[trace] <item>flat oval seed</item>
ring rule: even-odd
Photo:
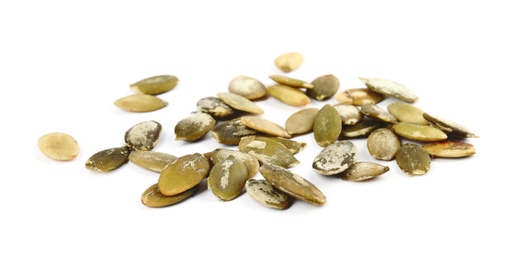
[[[229,201],[234,199],[238,197],[241,193],[246,183],[248,175],[246,165],[239,160],[235,159],[226,159],[219,162],[213,166],[210,172],[207,182],[208,187],[214,195],[223,201]]]
[[[258,80],[247,76],[240,76],[242,75],[234,77],[229,84],[228,89],[229,92],[242,96],[250,100],[260,98],[266,95],[266,89],[265,85]]]
[[[397,123],[398,121],[394,116],[382,108],[374,104],[364,104],[363,106],[362,104],[360,111],[367,116],[371,118],[377,119],[387,123]]]
[[[342,129],[342,125],[341,118],[337,110],[330,104],[326,104],[318,112],[314,121],[313,128],[314,138],[318,144],[323,147],[333,143],[338,139]]]
[[[293,71],[300,67],[303,61],[303,55],[297,52],[290,52],[281,55],[276,58],[274,62],[277,68],[281,70],[286,73]]]
[[[341,133],[342,136],[349,137],[359,137],[368,135],[373,131],[376,129],[386,127],[386,123],[381,121],[373,120],[363,120],[353,125],[347,125],[343,126]]]
[[[241,122],[241,118],[235,118],[218,124],[213,127],[210,132],[213,137],[215,138],[218,143],[229,145],[238,145],[242,137],[255,135],[259,132],[249,128]]]
[[[335,104],[334,106],[337,110],[341,118],[343,126],[344,125],[353,125],[357,123],[363,119],[364,118],[364,114],[356,107],[352,105],[350,105],[339,103],[341,104]]]
[[[372,179],[389,171],[389,167],[377,163],[371,162],[356,162],[348,168],[348,170],[342,173],[340,177],[344,180],[357,182],[366,180]]]
[[[162,130],[162,126],[159,122],[153,121],[146,121],[137,124],[128,129],[125,134],[124,137],[125,142],[130,149],[136,150],[149,151],[153,149],[157,143],[159,139]]]
[[[293,154],[296,154],[306,147],[306,143],[284,138],[278,137],[266,137],[273,139],[282,144]]]
[[[267,93],[271,96],[286,104],[294,106],[303,106],[309,104],[311,101],[307,95],[303,92],[298,89],[284,85],[279,84],[275,85],[267,87]]]
[[[445,140],[447,141],[428,143],[423,145],[422,148],[428,152],[432,157],[451,158],[458,158],[467,157],[472,155],[476,153],[476,151],[473,145],[465,142],[457,141]]]
[[[103,150],[94,154],[86,161],[85,166],[87,169],[96,172],[108,172],[116,169],[128,162],[129,149],[126,145],[122,147],[112,148]]]
[[[156,172],[160,172],[167,166],[177,160],[177,157],[173,155],[165,153],[153,151],[132,151],[129,155],[129,160],[135,164],[146,169]]]
[[[281,166],[287,168],[297,164],[299,164],[299,162],[295,157],[292,152],[288,150],[285,146],[278,142],[272,139],[266,137],[258,136],[248,136],[243,138],[242,138],[238,146],[239,151],[250,154],[259,160],[262,164],[273,164]]]
[[[339,92],[335,95],[337,101],[341,103],[350,105],[361,106],[368,103],[371,104],[376,104],[382,101],[385,97],[381,94],[373,91],[367,88],[356,88],[352,89],[349,89]]]
[[[232,107],[238,110],[248,112],[254,114],[261,114],[265,112],[258,106],[254,103],[248,99],[239,95],[232,93],[221,92],[217,93],[217,95],[223,102]]]
[[[292,136],[287,133],[286,129],[279,125],[273,122],[259,117],[251,116],[244,116],[242,117],[241,118],[241,122],[248,127],[257,131],[263,133],[273,136],[288,138]]]
[[[197,109],[202,112],[209,114],[214,117],[221,118],[223,118],[231,115],[235,112],[234,111],[231,107],[226,104],[220,99],[216,97],[207,97],[200,99],[197,103]]]
[[[370,154],[374,159],[389,161],[395,158],[397,152],[401,146],[401,142],[399,137],[391,130],[387,128],[380,128],[375,130],[368,136],[367,143],[367,147]]]
[[[289,117],[288,118],[285,123],[285,127],[287,131],[287,133],[291,135],[308,133],[313,131],[313,124],[316,116],[320,109],[314,108],[306,108],[296,112]]]
[[[409,175],[424,175],[429,171],[431,163],[431,159],[428,153],[420,146],[416,144],[408,143],[401,146],[397,153],[396,158],[396,162],[401,170]]]
[[[435,116],[425,113],[424,112],[423,117],[432,124],[436,126],[446,132],[451,133],[459,137],[466,138],[477,138],[480,137],[471,132],[466,128],[461,125],[451,121]]]
[[[176,136],[176,140],[193,141],[199,140],[207,134],[215,125],[216,121],[213,117],[208,114],[204,113],[194,113],[184,118],[177,123],[175,127],[174,132]]]
[[[418,97],[409,89],[403,85],[397,83],[386,79],[374,78],[358,78],[371,90],[380,93],[387,96],[391,96],[404,101],[412,103],[418,101]]]
[[[304,178],[278,165],[265,164],[260,168],[260,172],[265,179],[272,185],[293,197],[317,206],[323,206],[326,202],[326,198],[322,192],[313,184]]]
[[[280,84],[285,85],[296,88],[313,88],[313,86],[312,84],[305,81],[289,77],[282,75],[270,75],[269,78],[270,78],[274,81]]]
[[[311,83],[314,87],[306,90],[306,94],[311,97],[319,101],[328,99],[338,92],[340,85],[339,79],[335,76],[330,74],[329,75],[325,75],[315,78]]]
[[[313,169],[318,173],[325,175],[332,175],[340,173],[347,170],[350,166],[356,162],[358,158],[358,151],[356,146],[352,142],[347,140],[338,141],[325,147],[315,158],[312,165]]]
[[[43,154],[49,158],[60,161],[69,161],[77,157],[79,153],[80,149],[78,144],[76,140],[71,136],[67,134],[58,132],[53,132],[44,135],[39,138],[38,142],[38,146],[40,150]]]
[[[289,195],[276,188],[267,181],[260,179],[257,180],[251,179],[247,181],[245,188],[248,194],[255,200],[264,206],[271,208],[278,209],[286,209],[291,206],[292,199]]]
[[[392,130],[398,135],[412,140],[428,142],[446,140],[448,136],[442,131],[437,128],[427,125],[416,124],[403,122],[393,124]]]
[[[247,168],[248,174],[248,179],[253,178],[258,173],[260,165],[258,160],[253,155],[239,151],[221,148],[216,148],[210,155],[210,159],[213,164],[216,164],[229,158],[235,159],[239,160],[244,163]]]
[[[163,93],[168,91],[174,88],[180,80],[176,76],[170,75],[159,75],[143,79],[130,85],[130,88],[135,91],[143,94],[147,94],[154,95]]]
[[[160,174],[158,181],[158,186],[161,193],[166,196],[170,196],[178,194],[194,187],[204,179],[207,178],[210,170],[210,164],[206,157],[198,153],[187,155],[178,158],[175,162],[167,166]]]
[[[401,102],[394,102],[387,105],[387,109],[398,121],[403,122],[413,123],[427,125],[430,123],[424,119],[423,115],[424,111],[410,104]]]
[[[170,196],[165,196],[159,191],[158,184],[156,183],[145,190],[141,196],[141,200],[142,204],[148,207],[155,208],[169,206],[178,203],[187,199],[193,194],[196,189],[197,188],[193,188],[181,193]]]
[[[148,112],[157,110],[162,108],[168,105],[168,102],[161,99],[153,95],[145,94],[134,94],[119,99],[114,102],[116,106],[122,109],[133,112]]]

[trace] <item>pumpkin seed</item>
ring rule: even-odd
[[[278,209],[286,209],[290,207],[292,201],[292,197],[271,185],[268,181],[260,179],[251,179],[247,181],[245,188],[248,194],[255,200],[264,206],[271,208]]]
[[[174,131],[176,136],[176,140],[193,141],[199,140],[207,134],[215,125],[216,121],[213,117],[208,114],[204,113],[195,113],[191,114],[178,122],[175,127]]]
[[[259,117],[251,116],[245,116],[241,117],[241,122],[248,127],[257,131],[263,133],[273,136],[283,137],[288,138],[292,136],[287,133],[286,129],[279,125],[273,122]]]
[[[76,140],[70,135],[65,133],[56,132],[52,132],[41,136],[38,140],[38,146],[41,152],[46,156],[51,159],[62,161],[69,161],[77,157],[79,153],[80,149],[78,144]]]
[[[254,130],[249,128],[241,122],[241,118],[236,118],[218,124],[213,127],[210,132],[213,137],[215,138],[218,143],[229,145],[238,145],[242,137],[259,134]]]
[[[161,193],[166,196],[172,196],[181,193],[194,187],[204,179],[207,178],[210,170],[210,164],[206,157],[199,153],[198,153],[181,156],[176,161],[169,165],[161,171],[158,181],[158,186]]]
[[[333,106],[337,109],[337,110],[341,118],[342,124],[345,125],[353,125],[359,122],[360,121],[364,118],[364,114],[356,107],[352,105],[349,105],[340,103]]]
[[[223,118],[231,115],[235,112],[234,111],[231,107],[226,104],[220,99],[216,97],[207,97],[200,99],[197,103],[197,109],[202,112],[209,114],[214,117],[221,118]]]
[[[327,146],[316,156],[313,162],[312,166],[315,171],[323,175],[332,175],[340,173],[347,170],[351,165],[357,161],[358,157],[358,151],[356,146],[352,142],[347,140],[338,141]]]
[[[363,106],[362,104],[360,111],[367,116],[376,119],[380,120],[387,123],[397,123],[398,121],[394,116],[382,108],[374,104],[364,104]]]
[[[96,172],[107,172],[112,171],[118,168],[127,163],[129,154],[129,149],[126,145],[122,147],[119,147],[107,149],[98,152],[93,155],[86,161],[85,166],[87,169]]]
[[[320,109],[314,108],[306,108],[296,112],[289,117],[288,118],[285,123],[285,127],[287,131],[287,133],[291,135],[302,134],[308,133],[313,131],[313,127],[314,121],[316,116]]]
[[[346,171],[341,174],[341,178],[344,180],[357,182],[375,178],[376,177],[385,173],[389,171],[389,167],[377,163],[371,162],[356,162],[350,166],[347,171]]]
[[[267,87],[268,94],[273,97],[286,104],[294,106],[303,106],[309,104],[311,101],[306,94],[298,89],[289,86],[278,84]]]
[[[296,154],[306,147],[306,143],[284,138],[278,137],[266,137],[273,139],[282,144],[293,154]]]
[[[385,98],[382,94],[375,92],[367,88],[356,88],[352,89],[349,89],[339,92],[335,95],[337,101],[341,103],[350,105],[361,106],[368,103],[372,104],[376,104],[382,101]]]
[[[248,112],[254,114],[261,114],[265,112],[258,106],[254,103],[248,99],[242,96],[232,93],[222,92],[220,92],[216,94],[222,101],[233,108],[237,109],[238,110]]]
[[[382,122],[383,121],[371,120],[363,120],[353,125],[346,125],[342,127],[341,135],[347,137],[357,137],[369,135],[370,133],[376,129],[381,128],[386,126],[386,123]]]
[[[311,97],[319,101],[328,99],[338,92],[340,85],[339,79],[335,76],[330,74],[329,75],[325,75],[315,78],[311,83],[314,87],[306,90],[306,94]]]
[[[446,132],[453,134],[458,137],[465,138],[477,138],[480,137],[476,135],[463,126],[454,122],[435,116],[434,116],[430,114],[424,113],[423,116],[427,121]]]
[[[260,172],[262,175],[271,185],[295,198],[299,199],[314,205],[319,206],[326,204],[326,198],[322,192],[312,183],[301,176],[277,165],[265,164],[260,167]]]
[[[159,190],[158,184],[156,183],[151,186],[144,191],[141,197],[142,204],[148,207],[155,208],[169,206],[178,203],[187,199],[194,193],[197,188],[193,188],[177,194],[170,196],[166,196],[162,194]]]
[[[399,137],[391,130],[387,128],[380,128],[375,130],[368,136],[367,143],[367,147],[370,154],[374,159],[389,161],[395,158],[397,152],[401,146],[401,141]]]
[[[176,160],[178,160],[176,156],[166,153],[159,152],[153,151],[132,151],[129,155],[129,160],[135,164],[146,169],[156,172],[160,172],[167,166]]]
[[[258,173],[259,169],[259,161],[253,155],[239,151],[221,148],[217,148],[211,153],[209,157],[212,163],[216,164],[229,158],[239,160],[244,163],[247,168],[248,174],[248,179],[253,178]]]
[[[429,143],[423,145],[422,148],[428,152],[432,157],[451,158],[456,158],[467,157],[472,155],[476,153],[475,147],[471,144],[459,141],[445,140],[445,141]]]
[[[342,125],[341,118],[337,110],[330,104],[326,104],[319,110],[314,120],[313,128],[314,138],[319,146],[325,147],[335,142],[338,138],[340,134],[342,129]]]
[[[260,98],[266,95],[266,89],[265,85],[258,80],[247,76],[240,75],[233,78],[229,84],[228,89],[229,92],[239,95],[246,98],[250,100]]]
[[[296,88],[313,88],[313,86],[311,83],[301,80],[289,77],[282,75],[270,75],[269,78],[270,78],[274,81],[280,84]]]
[[[131,149],[136,150],[149,151],[153,149],[157,143],[159,139],[162,130],[162,126],[159,122],[153,121],[146,121],[137,124],[133,126],[125,132],[124,138],[126,145]]]
[[[396,162],[401,170],[409,175],[423,175],[427,173],[430,169],[431,161],[429,154],[419,145],[410,143],[406,143],[399,149],[396,155]]]
[[[143,94],[147,94],[154,95],[163,93],[168,91],[174,88],[178,84],[179,80],[176,76],[170,75],[157,75],[159,76],[154,76],[143,79],[134,83],[130,85],[130,88],[135,91]]]
[[[299,164],[299,162],[295,157],[292,152],[287,149],[284,145],[272,139],[266,137],[258,136],[248,136],[242,138],[238,146],[239,151],[250,154],[259,160],[262,164],[275,164],[287,168],[297,164]]]
[[[387,96],[391,96],[404,101],[412,103],[418,101],[418,97],[409,89],[403,85],[386,79],[376,78],[360,78],[361,81],[371,90],[375,92],[380,93]]]
[[[162,108],[168,105],[168,102],[161,99],[153,95],[145,94],[134,94],[119,99],[114,102],[116,106],[122,109],[133,112],[148,112],[157,110]]]
[[[222,201],[229,201],[234,199],[238,197],[241,193],[246,183],[248,175],[247,168],[240,160],[234,159],[229,158],[219,162],[214,165],[211,170],[207,181],[208,189],[210,189],[212,193]]]
[[[447,135],[442,131],[437,128],[427,125],[416,124],[412,123],[401,122],[394,124],[392,128],[394,132],[400,136],[407,138],[411,140],[431,142],[432,141],[439,141],[447,139]]]
[[[410,104],[401,102],[394,102],[387,105],[387,109],[398,121],[426,125],[430,123],[424,119],[423,115],[424,111]]]
[[[297,52],[288,52],[277,57],[274,62],[276,67],[280,69],[282,71],[286,73],[293,71],[300,67],[303,61],[303,55]]]

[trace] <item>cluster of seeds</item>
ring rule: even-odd
[[[103,150],[92,155],[84,164],[87,169],[97,172],[110,172],[130,161],[146,169],[159,173],[158,181],[144,191],[141,198],[142,203],[149,207],[162,207],[175,204],[189,198],[204,179],[208,188],[220,201],[231,201],[245,192],[256,201],[269,208],[286,209],[297,199],[319,206],[326,204],[326,197],[314,184],[288,169],[300,163],[295,156],[306,147],[307,143],[291,140],[295,136],[312,133],[317,145],[323,148],[316,156],[311,165],[314,171],[321,175],[338,176],[343,180],[357,182],[374,178],[389,171],[389,167],[375,162],[358,161],[359,150],[349,138],[367,136],[367,148],[371,156],[378,161],[388,161],[395,160],[399,168],[408,175],[423,175],[429,171],[432,157],[457,158],[471,156],[476,152],[473,146],[462,139],[478,137],[459,124],[427,113],[411,104],[419,98],[405,86],[389,80],[376,78],[359,78],[368,88],[354,88],[339,92],[340,83],[336,75],[321,75],[310,82],[281,75],[269,75],[275,84],[267,87],[257,79],[242,75],[232,78],[227,91],[199,99],[196,104],[197,111],[178,121],[174,128],[175,140],[190,142],[199,140],[209,133],[219,144],[231,145],[231,149],[219,148],[203,153],[188,154],[179,157],[166,153],[152,151],[156,144],[162,131],[162,125],[154,120],[136,124],[125,132],[123,146]],[[164,107],[168,103],[153,96],[168,91],[176,86],[179,78],[169,75],[160,75],[133,83],[130,87],[140,93],[117,100],[115,105],[125,110],[139,112],[151,111]],[[334,97],[339,102],[334,105],[326,104],[319,108],[302,108],[288,117],[283,127],[260,116],[265,112],[254,101],[267,96],[272,97],[286,104],[299,107],[309,104],[312,99],[320,101]],[[59,160],[71,160],[78,152],[77,144],[72,137],[62,134],[50,134],[42,137],[38,143],[42,152],[51,158]],[[281,55],[275,59],[275,65],[285,73],[298,69],[303,60],[302,55],[294,52]],[[385,110],[377,105],[388,96],[400,101],[389,104]],[[254,179],[259,171],[264,179]],[[402,139],[414,141],[403,143]]]

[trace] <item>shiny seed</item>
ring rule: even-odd
[[[425,113],[424,112],[423,117],[432,124],[446,132],[453,134],[456,136],[464,138],[477,138],[480,137],[476,135],[463,126],[454,122],[435,116]]]
[[[266,95],[266,89],[265,85],[258,80],[247,76],[237,76],[231,80],[228,87],[228,91],[246,98],[250,100],[260,98]]]
[[[364,115],[357,107],[353,105],[349,105],[340,103],[333,106],[337,109],[337,110],[341,118],[342,124],[345,125],[353,125],[357,123],[363,119]]]
[[[475,147],[471,144],[459,141],[445,140],[447,141],[436,142],[424,144],[422,147],[425,150],[433,157],[450,158],[458,158],[467,157],[472,155],[476,153]]]
[[[147,94],[154,95],[163,93],[168,91],[174,88],[178,84],[179,80],[176,76],[170,75],[159,75],[157,76],[149,77],[134,83],[130,85],[130,88],[135,91],[143,94]]]
[[[344,180],[357,182],[366,180],[372,179],[389,171],[389,167],[377,163],[371,162],[356,162],[348,168],[348,170],[342,173],[340,177]]]
[[[382,94],[375,92],[367,88],[355,88],[353,89],[349,89],[339,92],[335,95],[336,100],[341,103],[350,105],[361,106],[368,103],[371,104],[376,104],[382,101],[385,98]]]
[[[314,121],[313,128],[314,138],[320,146],[325,147],[330,144],[334,143],[338,138],[342,129],[342,125],[341,118],[337,110],[330,104],[326,104],[318,112]]]
[[[267,87],[267,93],[271,96],[286,104],[294,106],[303,106],[309,104],[311,101],[305,93],[300,90],[286,85],[277,84]]]
[[[207,134],[215,125],[216,121],[213,117],[208,114],[204,113],[195,113],[191,114],[178,122],[175,127],[174,131],[176,136],[176,140],[193,141],[199,140]]]
[[[108,172],[116,169],[127,163],[129,154],[129,149],[126,145],[122,147],[112,148],[103,150],[94,154],[86,161],[85,165],[86,169],[96,172]]]
[[[339,80],[336,76],[329,74],[330,75],[325,75],[318,77],[311,82],[313,88],[306,89],[306,94],[311,97],[317,100],[326,100],[336,94],[340,86]]]
[[[262,164],[273,164],[281,166],[287,168],[300,163],[295,157],[292,152],[288,150],[285,146],[278,142],[270,138],[259,136],[248,136],[242,138],[238,146],[239,151],[247,153],[252,155],[259,160]]]
[[[78,144],[76,140],[72,136],[68,134],[57,132],[53,132],[44,135],[39,138],[38,142],[38,146],[40,150],[43,154],[49,158],[60,161],[69,161],[77,157],[79,153],[80,149]]]
[[[208,189],[218,198],[223,201],[229,201],[234,199],[238,197],[242,192],[247,180],[248,174],[247,169],[244,163],[239,160],[235,159],[226,159],[219,162],[214,165],[211,170],[207,181]]]
[[[280,84],[296,88],[313,88],[313,86],[311,83],[301,80],[289,77],[282,75],[270,75],[269,78],[270,78],[274,81]]]
[[[407,138],[411,140],[428,142],[435,141],[439,141],[447,139],[447,135],[442,131],[435,127],[427,125],[416,124],[412,123],[401,122],[393,125],[392,130],[398,135]]]
[[[210,171],[210,164],[206,157],[198,153],[187,155],[178,158],[175,162],[169,165],[161,171],[158,181],[158,186],[161,193],[166,196],[170,196],[178,194],[194,187],[204,179],[207,178]]]
[[[370,154],[374,159],[389,161],[395,158],[397,152],[401,146],[401,141],[399,137],[391,130],[387,128],[380,128],[375,130],[368,136],[367,143],[367,147]]]
[[[282,144],[293,154],[296,154],[306,147],[306,143],[305,142],[301,142],[294,140],[278,137],[266,137],[273,139]]]
[[[133,112],[148,112],[157,110],[162,108],[168,105],[168,102],[161,99],[153,95],[145,94],[134,94],[119,99],[114,102],[116,106],[122,109]]]
[[[147,121],[136,124],[129,129],[125,132],[124,138],[125,142],[130,149],[136,150],[149,151],[153,149],[157,143],[159,139],[162,129],[162,125],[155,121]]]
[[[423,115],[424,111],[410,104],[401,102],[394,102],[387,105],[387,109],[398,121],[403,122],[413,123],[427,125],[430,123],[424,119]]]
[[[342,127],[341,135],[347,137],[359,137],[368,135],[374,130],[379,128],[386,127],[386,123],[376,120],[363,120],[353,125],[346,125]]]
[[[220,99],[216,97],[204,97],[206,98],[201,98],[197,103],[197,109],[202,112],[209,114],[214,117],[221,118],[223,118],[231,115],[235,112],[234,111],[231,107],[226,104]]]
[[[268,135],[281,137],[288,138],[292,136],[287,133],[286,129],[279,125],[271,121],[259,117],[251,116],[245,116],[241,117],[241,122],[248,127],[262,133],[268,134]]]
[[[274,62],[277,68],[286,73],[293,71],[300,67],[303,61],[303,55],[297,52],[291,52],[280,55],[276,58]]]
[[[276,188],[267,181],[260,179],[257,180],[251,179],[247,181],[245,188],[247,193],[255,200],[264,206],[271,208],[278,209],[286,209],[291,206],[292,199],[289,195]]]
[[[397,83],[386,79],[374,78],[360,78],[361,81],[371,90],[382,94],[387,96],[391,96],[404,101],[412,103],[418,101],[418,97],[409,89],[403,85]]]
[[[313,131],[313,127],[314,121],[316,116],[320,109],[314,108],[306,108],[300,110],[289,116],[285,123],[285,127],[288,133],[291,135],[308,133]]]
[[[265,179],[272,185],[293,197],[318,206],[324,205],[326,202],[326,198],[322,192],[312,183],[299,175],[277,165],[266,164],[260,167],[260,172]]]
[[[258,173],[260,165],[258,160],[253,155],[239,151],[221,148],[216,148],[210,155],[210,159],[213,164],[216,164],[220,162],[230,158],[232,159],[236,159],[244,163],[247,168],[248,174],[248,179],[253,178]]]
[[[166,196],[162,194],[159,190],[158,184],[156,183],[145,190],[142,195],[141,200],[142,204],[148,207],[155,208],[169,206],[178,203],[187,199],[195,192],[196,188],[193,188],[177,194],[170,196]]]
[[[239,95],[233,93],[221,92],[216,94],[218,95],[217,96],[225,103],[233,108],[234,108],[241,111],[248,112],[254,114],[261,114],[265,112],[258,106],[254,103],[248,99]]]
[[[422,175],[428,172],[430,168],[431,163],[431,159],[428,153],[420,146],[416,144],[408,143],[401,146],[397,153],[396,158],[397,164],[401,170],[409,175]]]
[[[397,123],[398,121],[394,116],[382,108],[374,104],[365,104],[361,106],[360,111],[367,116],[376,119],[380,120],[387,123]]]
[[[156,172],[161,172],[165,167],[174,162],[177,158],[176,156],[166,153],[159,152],[153,151],[132,151],[129,155],[129,160],[135,164],[146,169]]]
[[[327,146],[316,156],[313,162],[312,166],[315,171],[323,175],[332,175],[340,173],[347,170],[350,166],[356,162],[358,158],[358,151],[356,146],[352,142],[347,140],[338,141]]]
[[[218,124],[213,127],[210,132],[213,137],[215,138],[218,143],[229,145],[238,145],[242,137],[259,134],[254,130],[249,128],[241,122],[241,118],[235,118]]]

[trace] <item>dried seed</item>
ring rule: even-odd
[[[166,153],[151,151],[132,151],[129,155],[129,160],[135,164],[146,169],[156,172],[161,172],[165,167],[174,162],[177,158],[176,156]]]
[[[261,204],[265,206],[270,208],[281,209],[286,209],[291,206],[292,199],[289,195],[276,188],[267,181],[260,179],[257,180],[251,179],[247,181],[245,188],[248,194],[254,199]]]
[[[158,186],[161,193],[166,196],[172,196],[183,192],[194,187],[204,179],[207,178],[210,170],[210,164],[206,157],[199,153],[187,155],[178,158],[175,162],[169,165],[161,171],[158,181]]]
[[[215,164],[230,158],[239,160],[244,163],[247,168],[248,174],[248,179],[253,178],[258,172],[260,167],[259,162],[253,155],[239,151],[221,148],[217,148],[211,153],[209,157],[212,163]]]
[[[418,97],[409,89],[403,85],[397,83],[386,79],[374,78],[360,78],[361,81],[371,90],[382,94],[387,96],[391,96],[404,101],[412,103],[418,101]]]
[[[401,141],[399,137],[391,130],[387,128],[380,128],[375,130],[368,136],[367,143],[367,147],[370,154],[374,159],[389,161],[395,158],[397,152],[401,146]]]
[[[258,80],[247,76],[237,76],[233,78],[229,84],[228,88],[228,92],[236,94],[251,100],[260,98],[266,95],[266,89],[265,85]]]
[[[327,146],[316,156],[313,162],[312,166],[315,171],[323,175],[332,175],[340,173],[347,170],[351,165],[357,161],[358,157],[358,151],[356,146],[352,142],[347,140],[338,141]]]
[[[356,88],[352,89],[349,89],[339,92],[335,95],[337,101],[341,103],[350,105],[361,106],[368,103],[371,104],[376,104],[382,101],[385,98],[382,94],[375,92],[367,88]]]
[[[298,89],[289,86],[278,84],[267,87],[268,94],[273,97],[286,104],[294,106],[303,106],[309,104],[311,101],[306,94]]]
[[[301,134],[308,133],[313,131],[313,124],[316,116],[320,109],[314,108],[306,108],[296,112],[289,117],[288,118],[285,123],[285,127],[289,135]]]
[[[278,137],[266,137],[273,139],[282,144],[293,154],[296,154],[306,147],[306,143],[284,138]]]
[[[313,128],[314,138],[320,146],[325,147],[330,144],[335,142],[338,138],[342,129],[342,125],[341,118],[337,110],[330,104],[326,104],[318,112],[314,121]]]
[[[342,136],[349,137],[357,137],[369,135],[370,133],[376,129],[386,127],[386,123],[376,120],[363,120],[353,125],[347,125],[343,126],[341,133]]]
[[[311,97],[317,100],[324,100],[328,99],[338,92],[340,85],[339,79],[335,76],[330,74],[329,75],[325,75],[318,77],[311,82],[313,88],[306,89],[306,94]]]
[[[134,94],[119,99],[114,102],[116,106],[122,109],[133,112],[148,112],[157,110],[162,108],[168,105],[168,102],[161,99],[153,95],[145,94]]]
[[[158,184],[156,183],[145,190],[141,196],[141,200],[142,204],[148,207],[155,208],[169,206],[178,203],[187,199],[195,192],[196,188],[193,188],[177,194],[170,196],[166,196],[162,194],[159,190]]]
[[[278,142],[270,138],[259,136],[248,136],[242,138],[238,146],[239,151],[253,155],[256,158],[263,164],[273,164],[281,166],[287,168],[297,164],[299,164],[299,161],[295,157],[292,152],[288,150],[285,146]]]
[[[222,92],[217,93],[217,95],[222,101],[233,108],[237,109],[238,110],[248,112],[254,114],[261,114],[265,112],[258,106],[254,103],[248,99],[239,95],[232,93]]]
[[[372,179],[389,171],[389,167],[377,163],[371,162],[356,162],[348,168],[348,170],[342,173],[340,177],[344,180],[357,182],[366,180]]]
[[[303,55],[297,52],[291,52],[280,55],[276,58],[274,62],[277,68],[286,73],[293,71],[300,67],[303,61]]]
[[[430,123],[424,119],[423,115],[424,111],[410,104],[401,102],[394,102],[387,105],[387,109],[398,121],[403,122],[413,123],[427,125]]]
[[[168,91],[174,88],[178,84],[179,80],[176,76],[170,75],[157,75],[159,76],[154,76],[141,80],[130,85],[130,88],[135,91],[143,94],[147,94],[154,95],[163,93]]]
[[[292,172],[278,165],[265,164],[259,168],[262,175],[271,185],[295,198],[299,199],[317,206],[325,205],[326,201],[326,198],[322,192],[312,183],[299,175]]]
[[[353,125],[359,122],[360,121],[364,118],[364,114],[356,107],[352,105],[349,105],[340,103],[333,106],[337,109],[337,110],[341,118],[342,124],[345,125]]]
[[[411,140],[428,142],[435,141],[439,141],[447,139],[447,135],[442,131],[435,127],[427,125],[416,124],[412,123],[401,122],[394,124],[392,128],[394,132],[400,136],[407,138]]]
[[[220,99],[216,97],[207,97],[200,99],[197,103],[197,109],[202,112],[209,114],[214,117],[221,118],[223,118],[231,115],[235,112],[234,111],[231,107],[226,104]]]
[[[53,132],[44,135],[39,138],[38,142],[38,146],[40,150],[43,154],[49,158],[60,161],[69,161],[77,157],[80,151],[79,146],[77,142],[73,137],[68,134],[57,132]]]
[[[207,134],[215,125],[216,121],[213,117],[208,114],[204,113],[195,113],[191,114],[178,122],[175,127],[174,131],[176,136],[176,140],[193,141],[199,140]]]
[[[162,129],[162,125],[155,121],[146,121],[137,124],[133,126],[125,132],[124,138],[126,145],[131,149],[136,150],[149,151],[153,149],[157,143],[159,139]]]
[[[239,160],[235,159],[226,159],[219,162],[214,165],[211,170],[207,181],[208,189],[218,198],[223,201],[229,201],[234,199],[238,197],[241,193],[246,183],[248,175],[247,168],[244,163]]]
[[[248,127],[262,133],[268,134],[268,135],[281,137],[288,138],[292,136],[287,133],[286,129],[279,125],[273,122],[259,117],[251,116],[245,116],[241,117],[241,122]]]
[[[362,104],[360,111],[367,116],[376,119],[380,120],[387,123],[397,123],[398,121],[394,116],[382,108],[374,104],[364,104],[363,106]]]
[[[289,77],[282,75],[270,75],[269,78],[270,78],[274,81],[280,84],[296,88],[313,88],[312,84],[305,81]]]
[[[249,128],[241,122],[241,118],[236,118],[218,124],[213,127],[210,132],[213,137],[215,138],[218,143],[229,145],[238,145],[242,137],[259,134],[254,130]]]
[[[423,145],[422,148],[428,152],[432,157],[451,158],[458,158],[467,157],[472,155],[476,153],[475,147],[471,144],[459,141],[444,140],[446,141],[428,143]]]
[[[86,169],[96,172],[108,172],[116,169],[127,163],[129,154],[129,149],[126,145],[122,147],[112,148],[103,150],[94,154],[86,161],[85,165]]]
[[[451,121],[435,116],[425,113],[424,112],[423,117],[432,124],[446,132],[453,134],[456,136],[463,138],[477,138],[480,137],[471,132],[466,128],[461,125]]]
[[[410,143],[406,143],[399,149],[396,156],[396,160],[397,164],[401,170],[409,175],[422,175],[428,172],[431,164],[431,160],[429,155],[420,145]]]

